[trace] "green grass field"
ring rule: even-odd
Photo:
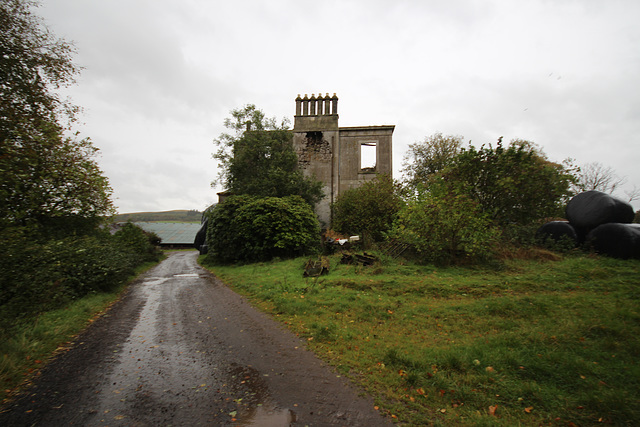
[[[331,273],[319,278],[302,278],[304,259],[240,266],[208,266],[223,280],[307,341],[308,347],[374,396],[378,409],[405,425],[507,425],[638,425],[640,421],[640,262],[574,255],[555,261],[508,260],[502,268],[438,268],[385,259],[371,267],[341,265],[339,256],[330,257]]]

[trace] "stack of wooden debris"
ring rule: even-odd
[[[341,263],[350,265],[355,264],[366,266],[372,265],[379,260],[376,256],[368,254],[366,252],[362,254],[356,254],[344,253],[341,259]]]

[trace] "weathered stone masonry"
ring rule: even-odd
[[[326,95],[296,97],[296,113],[294,118],[293,145],[298,155],[299,166],[306,176],[313,176],[323,184],[323,189],[326,197],[318,204],[316,211],[324,227],[330,227],[331,219],[330,206],[342,192],[356,187],[380,174],[392,175],[392,136],[395,126],[391,125],[383,126],[338,127],[338,98],[336,94],[332,96]]]

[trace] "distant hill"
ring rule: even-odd
[[[144,212],[119,214],[115,216],[115,222],[124,222],[128,221],[135,222],[174,222],[197,223],[201,223],[202,212],[195,210],[171,210],[173,211],[153,212]]]

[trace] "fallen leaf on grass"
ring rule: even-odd
[[[531,413],[534,408],[532,407],[528,407],[523,410],[527,413]]]
[[[493,405],[495,406],[489,406],[489,415],[492,416],[496,416],[496,411],[498,407],[498,405]]]

